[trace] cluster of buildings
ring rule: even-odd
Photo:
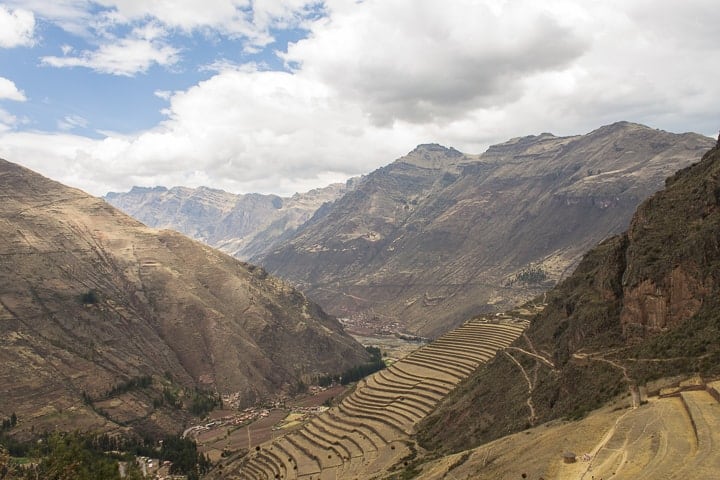
[[[156,480],[186,480],[186,475],[180,475],[170,474],[171,461],[160,462],[160,460],[156,458],[151,458],[143,456],[138,456],[136,459],[136,463],[145,478]],[[127,462],[119,462],[119,471],[121,479],[127,476]]]

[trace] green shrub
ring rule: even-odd
[[[80,299],[83,304],[87,305],[91,305],[99,303],[100,299],[97,290],[91,289],[86,292],[81,294]]]

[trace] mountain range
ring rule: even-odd
[[[236,195],[221,190],[205,187],[194,188],[176,187],[168,189],[164,187],[134,187],[127,193],[110,192],[104,197],[107,202],[153,228],[170,228],[221,250],[242,260],[262,254],[277,243],[289,237],[322,206],[337,199],[354,186],[356,179],[352,179],[344,184],[334,184],[286,198],[275,195],[252,194]]]
[[[720,303],[720,142],[698,162],[682,169],[665,181],[665,188],[641,202],[627,230],[603,241],[584,255],[574,272],[545,294],[500,315],[485,315],[474,319],[362,381],[335,406],[287,435],[222,460],[209,478],[380,478],[389,479],[506,478],[559,479],[596,478],[641,479],[670,478],[713,479],[720,462],[717,447],[720,443],[720,321],[717,313]],[[514,328],[514,333],[503,343],[497,332]],[[473,365],[478,356],[490,361]]]
[[[555,419],[578,419],[615,398],[642,389],[656,395],[662,386],[693,375],[711,379],[720,375],[720,207],[720,142],[699,161],[679,171],[666,180],[666,188],[653,195],[639,206],[627,231],[606,240],[586,254],[573,274],[546,294],[544,310],[534,318],[523,336],[508,349],[471,376],[462,387],[453,392],[419,429],[419,442],[431,450],[458,451]]]
[[[584,252],[608,236],[625,229],[638,203],[662,186],[667,175],[694,162],[713,144],[711,139],[695,134],[674,134],[623,121],[579,136],[559,137],[548,134],[513,139],[475,156],[435,145],[423,145],[393,163],[367,175],[356,188],[333,203],[325,214],[309,221],[295,235],[266,254],[251,260],[292,282],[336,316],[357,318],[432,338],[478,313],[503,311],[546,290],[574,268]]]
[[[556,446],[569,441],[595,447],[582,470],[615,475],[621,468],[647,479],[667,473],[686,457],[686,478],[704,478],[716,470],[719,378],[720,374],[720,144],[697,134],[676,135],[621,121],[581,136],[558,137],[548,134],[514,139],[475,156],[437,145],[421,145],[406,156],[366,176],[312,195],[305,213],[283,217],[288,200],[243,195],[244,204],[259,206],[253,215],[243,213],[238,197],[211,189],[134,189],[128,204],[156,206],[151,216],[162,216],[166,205],[175,205],[174,219],[192,229],[192,216],[209,208],[207,218],[224,218],[228,229],[216,238],[230,238],[230,217],[261,219],[263,210],[272,221],[255,229],[248,219],[243,245],[266,245],[258,253],[266,267],[302,285],[356,328],[388,328],[434,336],[465,320],[462,327],[362,383],[325,417],[317,417],[285,440],[233,453],[212,472],[217,479],[236,471],[243,479],[309,472],[336,477],[375,471],[394,478],[447,478],[451,470],[499,475],[577,477],[577,469],[562,467]],[[345,332],[340,323],[288,282],[171,230],[153,230],[102,201],[0,159],[0,396],[0,417],[9,419],[13,437],[29,439],[46,430],[129,431],[148,436],[176,433],[222,401],[235,409],[295,392],[321,375],[334,375],[368,360],[368,352]],[[466,321],[473,311],[494,311],[531,297],[530,301],[507,312]],[[516,331],[505,343],[480,333],[503,325]],[[488,362],[479,368],[467,358],[468,348]],[[210,220],[196,232],[215,233],[216,224]],[[386,436],[404,425],[402,441]],[[267,242],[259,241],[272,223],[278,221]],[[351,455],[353,449],[371,452],[371,458]],[[583,254],[581,245],[605,238]],[[418,367],[438,371],[419,377]],[[342,438],[344,449],[327,439]],[[679,170],[663,180],[666,170]]]
[[[544,291],[573,270],[584,252],[603,239],[625,229],[638,203],[662,186],[664,179],[675,171],[697,161],[714,141],[698,134],[674,134],[623,121],[581,136],[558,137],[548,133],[514,139],[491,147],[481,155],[471,155],[435,144],[421,145],[402,158],[344,186],[317,191],[314,197],[326,202],[310,215],[320,202],[305,202],[310,208],[284,231],[279,227],[268,240],[266,225],[253,227],[251,220],[235,222],[231,219],[274,218],[293,204],[275,197],[237,196],[206,189],[134,189],[126,194],[109,194],[105,199],[145,222],[183,231],[234,254],[240,252],[224,238],[253,236],[257,240],[241,254],[294,284],[333,315],[348,318],[350,327],[358,331],[400,331],[433,338],[476,314],[503,311]],[[230,215],[207,213],[217,197],[235,206]],[[211,231],[222,234],[214,237],[206,233]]]

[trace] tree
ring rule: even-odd
[[[82,303],[88,305],[97,304],[99,301],[99,296],[97,292],[92,289],[82,294],[80,298]]]
[[[0,480],[4,479],[8,475],[10,467],[10,456],[6,449],[0,445]]]
[[[48,480],[91,480],[100,479],[115,480],[120,478],[117,461],[114,460],[94,451],[86,445],[82,438],[76,433],[61,434],[56,432],[48,436],[39,454],[43,457],[37,468],[38,477]]]

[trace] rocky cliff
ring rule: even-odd
[[[340,371],[368,359],[365,350],[344,332],[339,324],[293,287],[254,266],[242,262],[174,232],[153,230],[126,216],[103,201],[57,183],[12,163],[0,160],[0,362],[0,417],[5,418],[16,411],[23,429],[60,427],[104,429],[120,425],[164,432],[180,430],[191,402],[199,393],[231,397],[241,406],[291,390],[311,376]]]
[[[695,134],[674,134],[623,121],[580,136],[557,137],[547,133],[515,139],[489,148],[483,155],[469,155],[437,145],[421,145],[406,156],[364,177],[355,188],[324,210],[320,216],[307,222],[293,237],[254,259],[270,271],[291,281],[335,315],[352,318],[356,326],[407,331],[433,337],[477,313],[503,310],[539,294],[571,271],[586,250],[608,236],[625,230],[637,204],[662,186],[664,179],[676,170],[695,162],[713,143],[711,139]]]
[[[627,232],[607,240],[588,253],[572,275],[547,294],[547,304],[543,312],[534,319],[523,337],[472,377],[434,413],[420,430],[419,439],[427,447],[451,450],[461,450],[553,418],[578,418],[612,398],[659,378],[679,374],[720,375],[720,186],[720,150],[716,147],[707,153],[700,162],[681,170],[666,181],[666,188],[639,205]]]

